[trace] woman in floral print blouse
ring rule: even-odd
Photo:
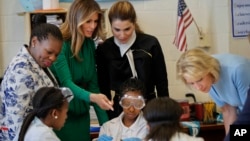
[[[29,45],[24,45],[14,58],[12,60],[6,70],[4,74],[0,89],[0,98],[2,102],[0,106],[0,140],[8,141],[13,140],[19,129],[25,116],[32,110],[32,106],[31,102],[34,95],[37,90],[42,87],[47,86],[53,87],[58,85],[53,75],[48,68],[56,60],[57,56],[60,52],[62,45],[63,38],[61,33],[58,27],[54,25],[50,24],[38,24],[32,31]]]

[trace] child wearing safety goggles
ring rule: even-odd
[[[147,124],[143,116],[142,110],[145,105],[145,101],[143,96],[145,91],[145,89],[143,84],[140,80],[133,78],[131,78],[122,84],[121,89],[121,98],[119,102],[120,106],[123,108],[123,112],[117,117],[103,124],[100,130],[98,141],[121,141],[119,140],[126,141],[140,141],[144,139],[148,132],[147,128]]]

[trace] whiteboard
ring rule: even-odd
[[[232,24],[233,37],[246,37],[250,32],[250,0],[231,0]]]

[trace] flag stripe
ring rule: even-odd
[[[180,51],[185,51],[187,50],[187,46],[185,30],[189,27],[193,20],[193,19],[192,15],[187,6],[184,0],[179,0],[178,5],[178,11],[177,26],[175,38],[173,43],[177,48]]]
[[[187,9],[186,9],[183,15],[184,22],[185,24],[185,28],[186,28],[192,23],[193,19],[191,14],[189,10]]]

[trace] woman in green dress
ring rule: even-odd
[[[102,37],[102,27],[101,22],[102,17],[102,12],[97,2],[93,0],[75,0],[71,5],[69,10],[67,14],[66,20],[61,27],[61,30],[63,35],[64,41],[62,49],[56,61],[52,65],[51,69],[58,81],[60,86],[67,87],[71,89],[74,95],[74,99],[70,102],[68,114],[68,117],[64,126],[60,131],[55,131],[58,137],[63,141],[90,141],[90,112],[89,114],[90,105],[93,105],[99,121],[100,125],[108,120],[107,114],[105,110],[113,110],[112,103],[107,97],[99,92],[95,62],[95,44],[92,37]]]

